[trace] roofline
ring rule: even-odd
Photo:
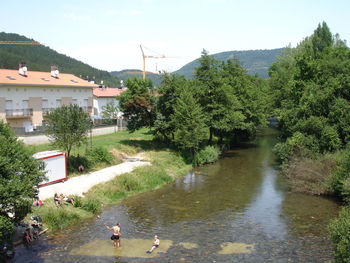
[[[69,85],[60,85],[54,84],[50,85],[46,84],[23,84],[13,83],[15,84],[9,83],[0,83],[0,86],[4,87],[8,86],[17,87],[21,87],[25,86],[26,87],[65,87],[74,88],[72,87],[79,88],[88,88],[90,89],[95,87],[93,86],[87,86]]]

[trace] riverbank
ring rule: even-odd
[[[76,195],[74,206],[68,205],[64,205],[58,209],[54,204],[52,199],[48,199],[42,207],[35,207],[29,216],[40,216],[43,220],[45,226],[51,231],[65,228],[84,219],[92,217],[100,212],[104,206],[120,202],[124,198],[142,192],[152,190],[172,181],[177,177],[186,174],[193,166],[185,162],[179,154],[166,147],[153,143],[152,138],[147,132],[141,132],[126,140],[123,134],[115,135],[120,137],[113,137],[113,135],[101,136],[95,138],[95,143],[101,146],[101,142],[107,140],[109,151],[117,151],[122,154],[123,150],[127,149],[127,153],[131,153],[137,150],[142,152],[142,158],[149,161],[151,165],[136,168],[131,172],[122,174],[107,182],[95,185],[86,192],[83,197]],[[80,178],[84,181],[84,176]],[[47,197],[52,198],[51,194]]]

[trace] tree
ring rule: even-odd
[[[156,100],[154,95],[152,94],[153,90],[152,84],[150,80],[143,80],[135,78],[133,79],[128,79],[127,84],[128,89],[120,95],[120,107],[124,117],[127,121],[127,126],[130,132],[137,130],[144,127],[152,127],[155,119],[156,113],[155,108]]]
[[[113,101],[106,104],[106,105],[102,107],[102,114],[103,118],[108,120],[111,123],[116,122],[117,118],[118,119],[120,112],[120,110],[116,102]]]
[[[208,129],[205,123],[205,117],[201,107],[195,99],[192,94],[188,87],[184,87],[179,97],[177,98],[176,103],[174,108],[174,112],[171,117],[172,122],[175,128],[175,134],[174,141],[177,146],[181,149],[189,150],[193,155],[197,152],[201,144],[206,137]]]
[[[13,229],[15,223],[23,219],[30,211],[32,203],[32,198],[34,195],[34,191],[32,187],[38,185],[44,178],[43,168],[40,162],[34,160],[25,148],[22,142],[19,141],[10,127],[10,126],[0,121],[0,204],[0,243],[11,238]]]
[[[73,146],[79,146],[86,140],[86,136],[88,131],[91,127],[91,120],[89,116],[84,112],[82,108],[75,104],[71,104],[69,105],[65,105],[50,112],[47,117],[47,124],[45,128],[45,133],[53,143],[55,145],[64,149],[69,157]]]
[[[171,117],[174,112],[174,109],[176,101],[184,87],[188,84],[188,80],[186,80],[183,76],[173,75],[164,75],[164,79],[161,85],[158,90],[159,95],[157,102],[157,112],[156,119],[154,123],[154,133],[157,135],[161,134],[165,140],[169,141],[174,139],[174,133],[175,127],[171,121]]]

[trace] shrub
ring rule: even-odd
[[[349,202],[350,202],[350,154],[349,147],[342,152],[342,153],[337,167],[333,174],[331,181],[331,186],[333,190],[345,200]]]
[[[100,147],[93,148],[93,149],[88,151],[86,155],[90,162],[93,163],[98,163],[102,162],[104,163],[111,164],[114,162],[114,158],[112,154],[105,149],[105,148],[100,146]]]
[[[12,221],[7,217],[3,216],[0,216],[0,244],[1,244],[6,241],[9,241],[11,238],[14,231],[14,225]]]
[[[299,132],[295,132],[292,137],[288,138],[286,142],[282,143],[277,143],[273,149],[273,151],[276,155],[279,162],[284,163],[288,161],[292,155],[296,153],[300,155],[300,157],[311,157],[315,155],[315,154],[319,152],[319,146],[315,137],[313,136],[308,136],[304,134]]]
[[[340,213],[338,218],[332,220],[329,226],[331,241],[332,239],[334,250],[335,262],[350,262],[350,211],[348,207],[343,207]]]
[[[69,163],[68,168],[69,173],[73,173],[78,171],[78,167],[81,165],[83,165],[85,169],[87,169],[91,168],[92,165],[90,161],[85,157],[79,156],[80,155],[76,156],[69,156],[68,163]]]
[[[81,208],[85,210],[94,214],[95,214],[101,211],[101,202],[99,200],[86,197],[88,198],[84,199],[83,200]]]
[[[74,195],[76,196],[71,197],[74,199],[74,207],[82,207],[83,205],[83,198],[80,196]]]
[[[81,215],[76,211],[74,209],[70,209],[66,207],[59,208],[51,206],[47,206],[49,207],[40,207],[42,208],[36,210],[36,214],[42,218],[44,223],[49,226],[49,228],[53,230],[62,229],[71,224],[81,219]]]
[[[217,161],[219,157],[220,153],[219,149],[217,147],[213,146],[207,146],[194,155],[194,165],[197,166],[202,165],[207,163],[211,163]]]

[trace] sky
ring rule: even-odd
[[[294,47],[306,37],[311,35],[318,25],[324,21],[328,24],[333,34],[339,33],[341,39],[350,41],[350,1],[346,0],[206,0],[66,0],[55,1],[28,0],[1,0],[0,11],[0,32],[15,33],[31,38],[61,53],[69,56],[102,70],[115,71],[126,69],[142,69],[142,56],[140,45],[144,46],[145,56],[166,56],[166,58],[146,58],[146,70],[151,72],[164,71],[171,72],[176,70],[200,56],[203,48],[211,54],[235,50],[272,49],[290,45]]]

